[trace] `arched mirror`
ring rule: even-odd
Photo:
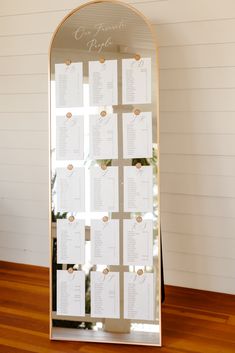
[[[129,5],[115,1],[99,1],[88,3],[72,11],[60,24],[54,34],[50,50],[50,129],[51,227],[51,314],[50,323],[52,339],[148,345],[161,346],[161,309],[159,191],[159,170],[158,67],[157,49],[153,32],[147,20]]]

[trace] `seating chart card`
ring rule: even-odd
[[[131,167],[127,166],[124,169],[124,212],[153,212],[153,171],[151,166],[141,166],[141,168],[137,168],[136,166]]]
[[[98,160],[107,159],[118,159],[118,144],[117,121],[117,114],[105,114],[105,116],[99,115],[92,115],[89,117],[90,123],[90,134],[89,132],[90,140],[90,158]]]
[[[66,270],[57,270],[57,315],[81,316],[85,316],[85,273],[82,271],[74,271],[70,273]]]
[[[110,265],[119,265],[119,220],[114,219],[110,220],[106,220],[106,217],[104,217],[104,220],[91,220],[91,226],[90,230],[91,238],[91,264]]]
[[[91,194],[91,212],[117,212],[119,208],[118,181],[118,167],[107,167],[104,169],[100,167],[91,167],[90,170]]]
[[[79,264],[85,264],[85,224],[84,220],[79,220],[73,219],[74,217],[71,217],[68,219],[58,219],[57,222],[57,263],[62,264],[68,264],[72,263]],[[68,220],[72,218],[72,221]]]
[[[89,76],[90,98],[90,106],[105,106],[110,105],[110,106],[118,104],[117,77],[117,60],[105,60],[104,62],[96,61],[89,61]]]
[[[56,97],[56,108],[64,108],[79,107],[83,106],[83,64],[80,62],[76,63],[71,63],[68,65],[64,63],[60,64],[55,64],[55,75]]]
[[[154,302],[154,280],[153,273],[143,273],[141,276],[135,273],[125,272],[124,275],[124,318],[128,319],[137,320],[154,320],[154,313],[155,309]]]
[[[137,61],[135,58],[131,59],[123,59],[122,62],[122,104],[147,104],[151,103],[151,58],[141,58]]]
[[[146,220],[136,221],[142,217],[137,217],[137,219],[128,219],[124,220],[123,226],[124,230],[123,232],[124,242],[123,251],[124,249],[124,259],[123,261],[124,265],[131,265],[136,266],[140,265],[145,266],[153,266],[153,224],[152,220]]]
[[[84,160],[84,116],[74,116],[73,117],[71,113],[67,113],[67,116],[57,116],[56,119],[56,160]]]
[[[119,272],[110,272],[106,273],[92,271],[91,274],[91,317],[106,318],[120,318],[120,305],[119,284]]]
[[[66,168],[56,168],[56,192],[57,206],[56,208],[58,212],[85,212],[85,172],[84,168],[80,167],[75,169],[71,164]]]
[[[152,112],[140,112],[140,114],[136,115],[133,113],[123,113],[123,157],[127,159],[138,158],[152,158]]]

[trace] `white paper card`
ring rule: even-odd
[[[119,265],[119,220],[110,220],[106,222],[102,220],[91,220],[91,264],[110,265]]]
[[[125,272],[124,275],[124,318],[128,319],[145,320],[154,320],[154,313],[155,309],[154,302],[154,292],[153,273],[145,273],[139,276],[135,273],[129,273]]]
[[[85,273],[82,271],[75,271],[72,273],[70,273],[66,270],[57,270],[57,315],[81,316],[85,316]]]
[[[109,114],[104,117],[97,115],[92,115],[89,117],[90,127],[89,125],[90,131],[90,158],[98,160],[101,159],[118,159],[118,149],[117,126],[117,114]]]
[[[73,168],[71,171],[66,168],[56,168],[56,188],[57,210],[59,212],[85,212],[85,169],[80,167],[78,168]]]
[[[84,160],[84,116],[72,116],[70,119],[65,116],[57,116],[56,119],[56,160]]]
[[[62,108],[79,107],[83,105],[83,65],[80,61],[79,63],[71,63],[70,65],[62,64],[55,64],[55,74],[56,96],[56,108]]]
[[[100,167],[91,167],[90,170],[91,192],[91,212],[117,212],[119,208],[118,181],[118,167],[107,167],[105,171]]]
[[[138,158],[152,158],[152,112],[142,112],[138,115],[131,113],[124,113],[123,116],[123,157],[127,159]]]
[[[110,272],[107,274],[103,274],[102,272],[98,272],[92,271],[91,274],[91,317],[120,318],[119,295],[119,272]]]
[[[151,58],[141,58],[140,60],[130,59],[123,59],[122,62],[122,104],[146,104],[151,103]]]
[[[124,233],[123,231],[124,243],[124,265],[132,265],[153,266],[153,224],[152,220],[143,220],[139,223],[134,219],[129,219],[124,221],[123,226]]]
[[[151,166],[143,166],[139,169],[134,166],[132,167],[124,167],[124,212],[153,212],[153,171]]]
[[[114,105],[118,105],[117,92],[117,60],[105,60],[105,62],[101,63],[98,61],[89,61],[89,76],[90,98],[90,106],[97,106]]]
[[[85,264],[85,224],[84,220],[75,220],[71,222],[67,219],[58,219],[57,222],[57,263],[62,264],[68,264],[72,263],[79,264]]]

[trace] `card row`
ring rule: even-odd
[[[129,159],[134,158],[152,158],[152,112],[140,112],[138,109],[138,114],[132,113],[123,113],[122,123],[123,131],[123,158]],[[117,114],[105,114],[105,112],[101,112],[101,115],[89,115],[89,158],[94,159],[118,159],[118,123]],[[66,116],[56,116],[56,160],[84,160],[84,116],[74,116],[69,112]]]
[[[92,167],[88,169],[81,167],[74,168],[71,164],[66,168],[56,168],[56,208],[57,212],[84,212],[89,209],[92,212],[119,212],[119,178],[118,167],[114,166],[102,168],[103,167]],[[152,166],[140,166],[142,167],[132,166],[124,166],[124,212],[153,212],[153,170]],[[85,189],[86,191],[85,179],[89,186],[90,199],[85,206]]]
[[[123,264],[137,266],[153,266],[153,224],[152,220],[142,220],[140,216],[135,219],[129,219],[123,220]],[[119,243],[119,220],[115,219],[108,220],[105,216],[103,220],[91,220],[90,233],[90,242],[91,246],[90,261],[91,265],[119,265],[120,261],[119,256],[120,252]],[[57,263],[62,264],[67,264],[71,263],[78,264],[84,264],[88,261],[85,260],[85,220],[76,220],[72,218],[72,222],[68,219],[57,219]]]
[[[151,103],[151,58],[142,58],[139,60],[132,59],[122,59],[122,104],[146,104]],[[92,106],[118,105],[118,65],[117,60],[105,60],[104,62],[96,61],[91,61],[88,63],[89,77],[89,105]],[[56,103],[56,108],[64,108],[79,107],[83,106],[83,62],[79,62],[68,64],[55,64]]]
[[[135,320],[154,320],[155,316],[154,285],[154,277],[153,273],[144,273],[141,275],[134,273],[124,272],[124,318]],[[120,295],[119,272],[109,272],[105,274],[101,272],[92,271],[90,279],[91,289],[91,312],[89,316],[99,318],[120,318]],[[65,270],[57,270],[57,315],[85,316],[85,272],[81,271],[75,271],[71,273]]]

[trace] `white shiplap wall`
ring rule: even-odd
[[[161,208],[163,239],[165,281],[170,284],[231,293],[235,292],[235,42],[235,0],[136,0],[128,1],[150,18],[157,30],[160,49],[160,70],[161,148]],[[47,184],[48,164],[47,143],[48,139],[47,76],[47,55],[50,38],[59,21],[73,8],[83,2],[78,0],[20,0],[0,0],[0,213],[0,259],[48,266],[48,188]]]

